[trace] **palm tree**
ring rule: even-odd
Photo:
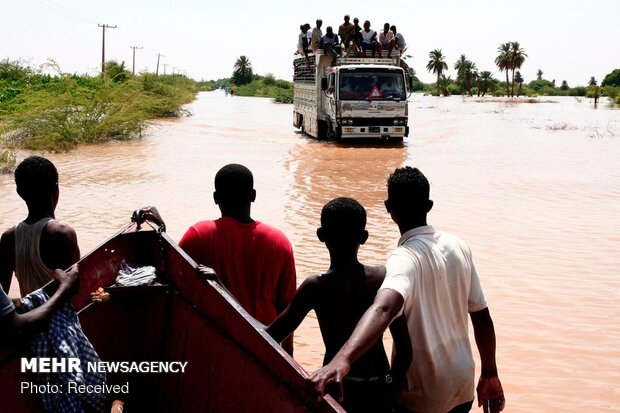
[[[426,67],[428,71],[437,74],[437,87],[438,95],[440,92],[440,78],[444,70],[448,70],[448,66],[445,60],[445,56],[443,56],[441,49],[435,49],[428,54],[430,59]]]
[[[507,43],[502,43],[498,48],[499,55],[495,59],[495,64],[499,67],[500,72],[505,71],[506,73],[506,95],[509,96],[509,76],[508,72],[510,68],[511,45],[508,41]]]
[[[472,62],[468,60],[463,53],[454,65],[454,68],[457,72],[457,83],[460,83],[465,90],[471,95],[471,81],[473,76],[473,72],[476,71],[475,66]]]
[[[450,76],[446,77],[445,75],[442,75],[440,79],[438,79],[438,87],[440,87],[442,95],[444,96],[448,96],[450,95],[449,86],[452,82],[452,80]]]
[[[457,82],[460,81],[464,81],[464,76],[465,68],[469,62],[464,54],[462,54],[459,59],[455,62],[454,67],[454,68],[457,72]]]
[[[480,74],[480,85],[479,87],[482,93],[483,98],[484,97],[488,90],[489,83],[493,81],[492,75],[490,71],[482,71]]]
[[[537,80],[542,80],[542,77],[543,73],[541,69],[539,69],[537,73]]]
[[[514,80],[519,84],[519,87],[517,93],[517,97],[519,97],[521,95],[522,91],[522,85],[524,81],[524,80],[520,72],[521,71],[516,71]]]
[[[522,47],[521,49],[519,42],[510,42],[510,67],[512,71],[512,92],[511,96],[514,96],[514,92],[515,72],[516,69],[520,69],[525,60],[527,55]]]
[[[234,83],[238,85],[243,84],[249,83],[252,81],[253,73],[252,66],[250,60],[245,56],[240,56],[236,61],[234,65],[233,78]]]

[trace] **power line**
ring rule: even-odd
[[[41,0],[33,0],[33,3],[42,8],[58,16],[63,17],[67,17],[74,20],[87,24],[92,24],[96,22],[87,20],[74,13],[55,3],[46,3]]]

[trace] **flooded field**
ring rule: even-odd
[[[268,99],[230,97],[214,92],[201,94],[189,107],[195,116],[157,123],[142,140],[84,147],[67,154],[48,154],[59,169],[61,189],[57,218],[75,227],[83,254],[92,249],[127,222],[134,208],[155,204],[167,221],[169,234],[178,241],[188,227],[199,220],[219,217],[219,211],[212,199],[214,173],[227,162],[245,163],[254,173],[258,195],[252,216],[282,229],[292,241],[296,256],[299,283],[308,275],[327,270],[328,256],[324,247],[315,237],[321,206],[335,196],[352,196],[367,208],[370,239],[361,249],[362,262],[381,265],[398,238],[398,231],[383,208],[386,176],[402,165],[418,166],[429,178],[435,206],[428,219],[432,225],[460,236],[471,246],[495,322],[498,338],[498,363],[507,398],[507,412],[565,412],[620,411],[620,110],[573,98],[541,98],[540,103],[509,103],[502,101],[414,96],[410,101],[411,135],[405,145],[364,147],[317,142],[292,130],[292,106],[272,104]],[[316,321],[311,315],[296,333],[296,359],[310,372],[322,364],[322,342]],[[15,192],[12,176],[3,174],[0,178],[0,227],[4,229],[26,217],[26,208]],[[10,292],[17,295],[16,282]]]

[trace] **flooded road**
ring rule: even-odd
[[[292,106],[272,104],[269,99],[226,97],[221,92],[204,93],[189,106],[195,116],[156,124],[142,140],[83,147],[68,154],[48,154],[60,172],[61,196],[56,218],[75,227],[83,254],[92,249],[127,222],[133,208],[155,204],[167,221],[169,234],[178,241],[186,229],[199,220],[219,217],[219,211],[212,199],[214,172],[231,161],[244,164],[253,171],[258,195],[253,208],[253,217],[282,229],[292,241],[296,256],[299,283],[307,276],[327,269],[328,255],[315,236],[322,204],[337,196],[353,196],[367,208],[370,239],[360,252],[362,262],[381,265],[398,238],[398,231],[383,208],[386,176],[400,165],[418,166],[429,178],[434,206],[428,221],[440,229],[456,233],[471,246],[498,332],[498,369],[506,391],[508,412],[567,412],[620,411],[620,111],[601,105],[595,110],[587,99],[541,98],[541,103],[478,102],[474,99],[413,96],[410,102],[412,135],[404,145],[385,147],[357,147],[315,142],[292,129]],[[311,315],[296,334],[296,359],[310,372],[321,365],[323,349],[317,322]],[[0,228],[4,229],[26,217],[25,206],[15,193],[12,175],[0,175]]]

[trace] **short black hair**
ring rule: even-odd
[[[367,220],[367,215],[365,209],[359,202],[354,199],[345,197],[340,197],[332,200],[323,207],[321,214],[321,226],[328,231],[335,230],[342,233],[348,233],[352,234],[364,231]]]
[[[17,192],[24,201],[28,202],[38,200],[53,195],[58,185],[58,173],[56,168],[52,162],[45,158],[37,156],[30,156],[23,160],[17,167],[14,174]]]
[[[246,201],[252,192],[254,183],[252,172],[245,166],[238,164],[228,164],[220,169],[216,174],[215,179],[215,189],[222,200],[233,201]]]
[[[426,205],[429,199],[430,193],[430,186],[428,180],[419,169],[406,166],[395,170],[387,179],[388,199],[395,204],[404,205],[402,204],[421,206]]]

